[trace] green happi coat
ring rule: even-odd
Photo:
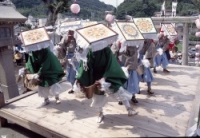
[[[39,78],[41,81],[39,85],[40,86],[44,87],[48,87],[60,81],[64,75],[65,75],[60,63],[57,58],[49,49],[50,48],[46,48],[36,51],[32,52],[30,56],[29,57],[28,61],[26,64],[26,68],[32,73],[37,73],[39,74]]]
[[[115,93],[127,80],[127,78],[124,73],[112,52],[110,48],[111,47],[107,47],[103,49],[95,52],[90,51],[87,56],[88,60],[88,61],[87,65],[89,69],[86,72],[83,68],[83,64],[82,61],[78,71],[78,76],[77,74],[76,78],[80,83],[81,85],[85,86],[89,86],[93,84],[94,84],[95,81],[100,79],[104,77],[106,81],[107,82],[111,83],[111,85],[110,89],[112,89]]]

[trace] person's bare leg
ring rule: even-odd
[[[97,119],[97,123],[101,123],[103,121],[104,117],[103,112],[103,108],[101,107],[99,107],[98,112]]]
[[[147,92],[150,96],[151,95],[155,93],[151,90],[151,82],[147,82],[147,87],[148,87]]]
[[[60,100],[59,95],[57,95],[55,96],[56,102],[56,104],[60,104],[61,103]]]
[[[46,98],[44,98],[44,105],[48,105],[50,102],[48,97]]]

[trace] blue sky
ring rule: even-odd
[[[112,5],[116,7],[116,5],[120,5],[124,0],[98,0],[103,2],[104,2],[104,3]]]

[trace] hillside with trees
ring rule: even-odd
[[[113,6],[104,4],[104,3],[97,0],[77,0],[76,4],[77,3],[80,5],[81,9],[80,13],[77,15],[75,16],[85,19],[90,19],[92,18],[94,20],[101,20],[104,18],[105,12],[106,11],[115,9],[114,8]],[[12,0],[18,10],[25,16],[31,15],[35,17],[46,17],[47,15],[48,10],[48,6],[44,4],[43,0]],[[68,9],[68,12],[64,12],[64,14],[74,16]],[[70,1],[68,5],[68,8],[72,3],[72,1]],[[60,0],[55,0],[55,2],[59,1]]]
[[[161,6],[163,2],[163,0],[125,0],[116,10],[115,15],[116,13],[117,18],[122,19],[126,18],[125,17],[124,15],[126,14],[130,15],[134,17],[150,17],[154,15],[154,12],[158,12],[161,10]],[[199,12],[200,6],[200,0],[178,0],[177,13],[178,16],[189,16],[200,13]],[[166,8],[167,10],[171,10],[172,9],[171,5],[173,0],[166,0]]]
[[[154,12],[156,12],[160,11],[163,0],[126,0],[121,4],[119,5],[117,9],[110,5],[107,5],[102,2],[98,0],[77,0],[77,2],[81,7],[81,12],[75,17],[79,17],[85,19],[101,20],[104,19],[105,11],[112,10],[113,10],[115,15],[120,19],[123,19],[125,14],[132,15],[130,16],[137,17],[149,17],[154,15]],[[12,0],[12,1],[16,6],[19,11],[24,15],[26,16],[31,15],[35,17],[46,17],[48,9],[47,5],[44,4],[43,0]],[[177,15],[182,16],[189,16],[200,13],[199,12],[200,6],[200,0],[178,0],[177,13]],[[171,2],[174,0],[166,0],[166,9],[171,10]],[[67,15],[75,16],[68,10],[69,11],[64,13]],[[72,1],[71,0],[67,6],[71,5]],[[60,1],[58,0],[50,0],[53,1]]]

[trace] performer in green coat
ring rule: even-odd
[[[102,50],[94,52],[90,51],[88,54],[88,64],[87,62],[88,69],[89,70],[85,71],[82,63],[78,71],[77,80],[84,86],[89,86],[95,83],[95,81],[102,79],[100,78],[105,78],[105,81],[111,83],[110,89],[114,92],[116,92],[127,80],[127,78],[124,73],[109,47],[107,47]]]
[[[62,78],[65,75],[61,65],[57,58],[56,57],[49,49],[50,48],[47,48],[36,51],[34,51],[29,54],[29,58],[27,63],[26,64],[26,68],[31,72],[29,73],[35,74],[34,77],[34,78],[39,80],[39,84],[38,91],[39,96],[44,97],[45,101],[45,105],[49,103],[49,99],[48,96],[55,96],[56,100],[56,103],[60,103],[59,98],[59,94],[61,90],[61,88],[59,84],[58,83]]]
[[[130,106],[128,97],[132,96],[133,95],[127,96],[128,95],[129,95],[123,87],[124,83],[128,80],[124,73],[112,52],[110,48],[111,47],[107,47],[103,49],[95,52],[89,51],[87,57],[87,69],[85,69],[83,62],[82,60],[76,77],[81,87],[86,87],[90,86],[94,84],[98,81],[104,79],[106,83],[110,83],[110,85],[109,90],[108,90],[104,92],[108,95],[113,94],[118,100],[122,101],[124,105],[125,105],[129,115],[132,115],[136,113]],[[94,94],[93,98],[92,107],[98,107],[99,116],[98,117],[98,121],[99,123],[103,119],[103,115],[102,108],[105,104],[105,100],[106,96],[104,95],[98,95]]]

